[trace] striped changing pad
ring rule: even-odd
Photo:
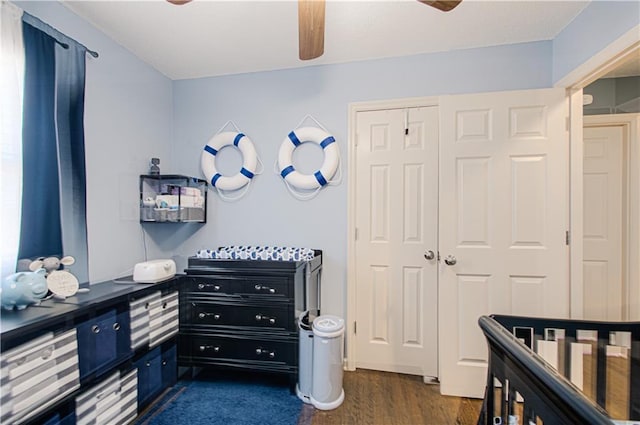
[[[309,248],[280,247],[274,246],[227,246],[212,250],[199,250],[196,254],[196,258],[227,259],[260,260],[291,261],[311,261],[315,255],[314,250]]]

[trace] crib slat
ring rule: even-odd
[[[606,374],[607,364],[606,347],[609,343],[609,331],[599,329],[597,333],[597,356],[596,379],[596,401],[601,407],[606,407],[606,395],[607,391]]]
[[[632,333],[631,351],[630,358],[630,382],[629,405],[629,419],[634,420],[640,420],[640,329],[635,329]]]

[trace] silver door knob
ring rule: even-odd
[[[435,254],[434,251],[430,250],[426,251],[425,250],[424,257],[427,260],[432,260],[435,258]]]
[[[457,262],[457,260],[455,256],[449,255],[445,257],[444,261],[448,266],[452,266],[456,264]]]

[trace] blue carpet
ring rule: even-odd
[[[276,425],[297,424],[303,404],[289,389],[287,380],[275,375],[211,372],[201,372],[194,380],[181,381],[167,392],[160,401],[155,404],[152,409],[138,419],[137,424],[144,425],[177,425],[181,424],[196,425],[214,425],[218,424],[231,425]]]

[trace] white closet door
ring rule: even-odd
[[[356,252],[356,294],[357,300],[356,367],[436,377],[438,373],[437,352],[437,247],[438,107],[415,108],[359,112],[357,118],[356,177],[356,223],[357,231]],[[429,251],[433,253],[434,259],[425,258]]]
[[[568,133],[566,129],[568,102],[563,89],[544,89],[441,97],[440,103],[441,118],[440,149],[439,238],[441,257],[439,283],[439,345],[441,392],[450,395],[483,397],[487,370],[487,345],[477,322],[479,316],[492,313],[551,317],[569,317],[569,250],[564,238],[568,226]]]

